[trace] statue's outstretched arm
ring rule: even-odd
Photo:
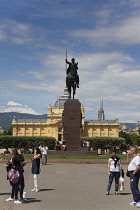
[[[72,64],[66,60],[68,59],[65,59],[65,60],[67,64]]]

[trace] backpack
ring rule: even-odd
[[[20,176],[19,172],[12,168],[13,169],[10,169],[8,173],[8,177],[9,181],[13,183],[14,184],[16,184],[19,180],[19,176]]]

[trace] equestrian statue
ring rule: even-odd
[[[66,87],[68,88],[69,98],[71,98],[71,91],[73,88],[73,98],[74,100],[74,96],[76,92],[76,87],[79,88],[79,76],[77,72],[78,68],[78,61],[76,64],[75,59],[76,58],[72,58],[70,63],[67,59],[67,55],[65,60],[67,65],[68,64],[69,64],[68,68],[66,70],[66,75],[67,73],[66,80]]]

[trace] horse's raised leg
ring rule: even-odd
[[[71,99],[71,86],[69,84],[68,89],[68,98]]]
[[[68,98],[71,99],[71,94],[70,92]]]
[[[74,96],[76,93],[76,83],[74,81],[73,90],[73,98],[74,100]]]

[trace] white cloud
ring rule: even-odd
[[[98,27],[94,29],[79,29],[72,32],[71,35],[78,38],[84,38],[86,39],[93,44],[99,44],[97,45],[108,43],[115,44],[119,43],[120,44],[127,45],[140,44],[140,35],[139,37],[140,31],[139,23],[140,21],[140,16],[138,15],[136,16],[131,16],[129,19],[128,17],[116,23],[110,24],[107,26]]]
[[[7,80],[8,84],[8,85],[17,87],[26,90],[24,89],[35,91],[33,90],[43,91],[47,92],[51,94],[52,93],[56,93],[54,94],[58,93],[59,94],[64,87],[65,82],[64,82],[60,80],[52,82],[52,81],[48,79],[45,84],[45,82],[36,83],[32,82],[28,82],[24,81],[26,82],[19,80]]]
[[[16,44],[21,44],[32,43],[33,39],[33,34],[31,33],[33,29],[31,25],[28,23],[22,23],[15,20],[9,19],[0,19],[0,40],[3,41],[11,41],[15,43]]]
[[[107,52],[91,53],[78,53],[70,51],[68,54],[68,61],[74,56],[79,63],[80,89],[77,90],[76,98],[82,99],[82,103],[87,107],[90,107],[86,111],[89,116],[88,110],[91,116],[92,107],[95,102],[96,107],[99,107],[99,98],[104,98],[107,102],[115,103],[116,107],[120,107],[120,104],[125,107],[129,104],[131,104],[131,107],[135,106],[135,100],[140,102],[139,93],[139,86],[138,88],[140,73],[140,66],[136,66],[135,61],[132,57],[122,52],[116,51],[105,53]],[[48,98],[52,95],[62,95],[65,84],[65,51],[59,48],[58,52],[57,48],[52,50],[46,55],[39,53],[39,56],[36,58],[32,58],[40,64],[40,67],[21,74],[24,74],[18,79],[9,79],[5,82],[10,86],[15,87],[19,89],[25,90],[45,92]],[[94,39],[98,42],[121,42],[121,40],[126,43],[130,38],[129,42],[132,43],[133,38],[132,40],[129,36],[133,37],[135,41],[140,39],[135,31],[136,31],[136,27],[140,18],[131,18],[123,20],[121,24],[118,24],[114,26],[109,26],[106,28],[101,27],[94,30],[77,30],[72,34],[75,36],[79,36],[87,39],[94,43]],[[16,43],[21,42],[29,38],[30,40],[30,25],[19,24],[15,21],[16,22],[5,21],[2,30],[4,31],[9,30],[14,35],[17,31]],[[13,27],[8,28],[10,22]],[[133,31],[130,30],[132,26],[133,24]],[[135,39],[134,34],[136,35],[138,39]],[[4,80],[0,83],[3,84]],[[14,37],[12,38],[14,41]],[[126,34],[125,29],[127,32]]]
[[[82,54],[77,54],[73,52],[69,52],[69,60],[74,56],[79,63],[79,68],[78,70],[80,78],[80,89],[77,89],[77,93],[76,96],[86,108],[85,110],[86,114],[86,118],[97,118],[97,113],[98,111],[100,98],[103,98],[108,105],[111,113],[107,112],[107,118],[115,119],[117,115],[121,120],[128,120],[130,116],[135,122],[139,118],[139,114],[137,110],[139,110],[140,96],[139,84],[140,72],[140,66],[135,64],[135,60],[128,55],[121,52],[114,51],[116,52],[104,53],[96,53],[92,54],[88,53]],[[53,97],[56,101],[58,96],[63,94],[63,90],[65,86],[65,70],[64,68],[65,64],[64,60],[63,55],[59,54],[51,54],[50,52],[49,56],[42,57],[40,61],[42,65],[42,69],[27,72],[25,75],[25,79],[30,76],[33,78],[27,82],[22,76],[22,80],[10,80],[6,81],[9,85],[24,90],[36,91],[40,91],[42,96],[45,92],[45,97],[48,98]],[[135,109],[135,114],[130,115],[131,111],[133,114]],[[52,101],[51,104],[53,105],[55,101]],[[116,107],[114,109],[111,107]],[[40,75],[40,78],[37,77]]]
[[[97,1],[94,5],[92,0],[82,1],[77,1],[72,0],[65,4],[62,0],[48,1],[34,4],[33,0],[29,1],[27,0],[19,3],[15,2],[11,16],[6,12],[1,20],[0,18],[0,42],[5,41],[1,48],[2,58],[0,90],[2,90],[0,96],[0,101],[15,101],[19,98],[31,107],[36,107],[36,111],[41,108],[46,110],[48,103],[53,105],[58,96],[63,94],[63,90],[65,86],[65,49],[67,46],[68,52],[68,61],[74,56],[79,63],[80,89],[77,89],[76,97],[84,104],[86,113],[86,118],[97,118],[100,98],[104,98],[105,104],[105,113],[108,119],[118,117],[125,120],[131,119],[136,120],[139,114],[140,93],[139,89],[140,65],[134,58],[138,58],[138,54],[140,41],[140,29],[139,25],[140,19],[140,2],[137,0],[108,1],[101,4]],[[0,110],[12,109],[25,110],[30,108],[24,105],[13,102],[10,102]],[[127,54],[127,48],[131,55]],[[21,10],[23,15],[19,16]],[[13,17],[17,17],[15,21]],[[115,50],[120,49],[120,51]]]
[[[0,30],[0,39],[1,41],[5,39],[6,37],[5,32],[4,34],[3,30]]]
[[[0,106],[0,111],[1,113],[10,112],[26,113],[31,114],[38,115],[40,114],[36,112],[31,108],[30,108],[26,105],[22,105],[22,104],[11,101],[10,100],[7,104],[7,105]]]
[[[20,106],[27,107],[27,105],[22,105],[22,104],[11,101],[10,101],[6,104],[9,106]]]

